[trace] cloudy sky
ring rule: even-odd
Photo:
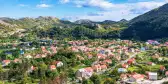
[[[89,19],[95,21],[112,20],[117,21],[121,19],[125,19],[129,20],[152,9],[156,8],[168,2],[168,0],[0,0],[1,5],[0,6],[0,17],[10,17],[14,18],[29,17],[48,16],[54,16],[59,18],[68,20],[73,21],[80,19]]]

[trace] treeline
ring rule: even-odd
[[[41,31],[37,32],[37,36],[39,36],[41,38],[47,37],[59,39],[69,38],[72,39],[89,39],[87,38],[92,39],[96,39],[101,38],[105,39],[114,38],[118,38],[120,35],[120,30],[118,30],[104,31],[93,29],[92,29],[82,26],[76,26],[78,27],[70,28],[56,28],[58,27],[50,28],[50,29],[46,31],[47,30],[39,30]]]

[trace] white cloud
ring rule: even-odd
[[[51,7],[51,5],[45,4],[39,4],[35,6],[38,8],[47,8]]]
[[[23,4],[19,4],[18,6],[23,7],[27,7],[28,5]]]
[[[123,18],[129,20],[135,17],[148,11],[158,7],[168,2],[168,0],[160,1],[148,1],[144,2],[140,1],[142,2],[127,3],[115,4],[111,2],[110,2],[107,0],[71,0],[70,2],[77,6],[78,7],[90,7],[97,8],[101,9],[101,11],[97,11],[95,15],[94,16],[89,14],[78,15],[72,16],[68,16],[68,19],[69,17],[71,21],[74,21],[78,19],[89,19],[95,21],[111,20],[115,20],[117,21],[123,19]]]
[[[62,3],[66,3],[70,2],[70,0],[58,0]]]

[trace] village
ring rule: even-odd
[[[26,64],[25,72],[29,78],[30,77],[36,79],[35,83],[41,82],[38,73],[44,71],[46,77],[50,78],[55,76],[56,81],[62,84],[89,84],[84,82],[92,81],[95,84],[135,84],[135,83],[140,84],[162,84],[163,82],[167,82],[168,78],[168,49],[168,42],[164,43],[159,43],[158,41],[150,40],[146,42],[139,42],[128,40],[122,40],[118,39],[114,40],[96,40],[88,40],[66,41],[62,41],[43,40],[36,42],[30,42],[19,44],[14,44],[10,45],[4,44],[2,45],[8,47],[2,47],[2,51],[0,51],[1,59],[1,65],[2,69],[0,71],[2,75],[5,72],[11,73],[10,70],[11,68],[15,69],[21,64]],[[10,75],[6,76],[1,75],[1,79],[5,80],[8,82],[13,81],[17,81],[17,77],[12,77],[13,79],[9,79]],[[67,80],[62,81],[64,78],[60,78],[65,71],[68,76],[66,78]],[[97,76],[102,79],[99,81],[92,79]],[[47,76],[51,73],[52,75]],[[34,79],[30,79],[31,81]]]

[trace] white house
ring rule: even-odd
[[[91,77],[93,73],[93,69],[90,67],[86,67],[88,68],[83,68],[78,70],[76,73],[76,78],[79,78],[77,79],[81,80],[84,79],[82,78],[87,79]]]
[[[157,72],[148,72],[148,76],[149,80],[157,80]]]
[[[59,61],[57,63],[57,67],[59,67],[63,66],[63,62]]]
[[[123,73],[127,72],[127,69],[123,68],[118,68],[118,73]]]

